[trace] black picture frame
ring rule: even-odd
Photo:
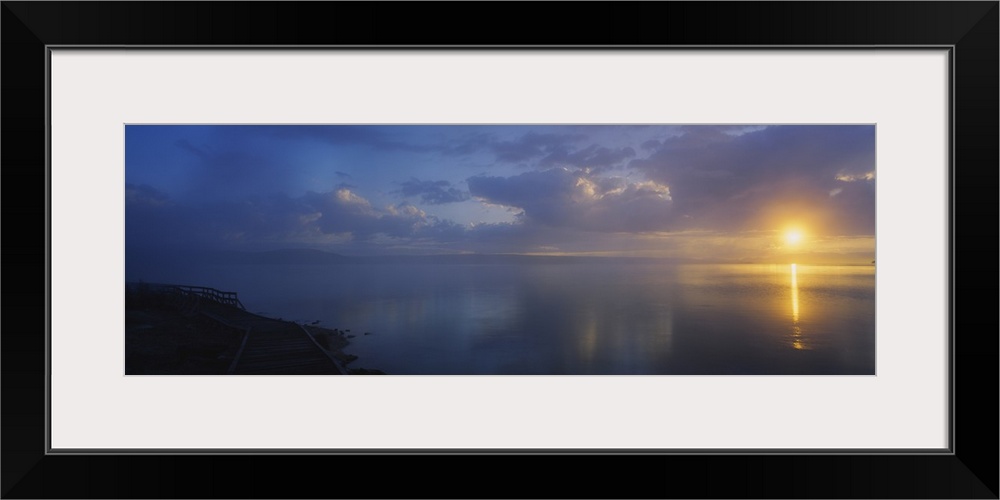
[[[4,498],[183,498],[420,497],[489,497],[890,498],[998,498],[997,317],[993,308],[956,304],[985,296],[988,305],[996,292],[998,143],[999,2],[776,2],[554,3],[548,10],[535,3],[111,2],[4,2],[0,12],[3,120],[4,221],[9,231],[3,245],[4,262],[27,272],[8,273],[3,295],[2,346],[2,494]],[[687,454],[649,455],[497,454],[341,455],[137,454],[53,455],[46,452],[49,247],[47,183],[47,46],[103,47],[108,46],[414,46],[482,46],[695,47],[730,46],[753,47],[951,47],[952,90],[951,253],[952,454]],[[406,480],[414,470],[424,481]]]

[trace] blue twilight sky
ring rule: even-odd
[[[458,253],[462,252],[633,255],[734,260],[762,258],[790,250],[789,230],[802,234],[794,251],[821,254],[874,254],[876,127],[831,125],[792,126],[458,125],[261,126],[257,125],[128,125],[125,134],[125,249],[257,250],[316,248],[349,255]]]

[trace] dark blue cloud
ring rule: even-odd
[[[629,146],[609,146],[593,143],[590,137],[583,133],[541,133],[530,131],[513,140],[502,141],[486,136],[480,136],[481,147],[493,153],[496,160],[500,162],[543,167],[563,166],[596,169],[600,170],[619,165],[624,161],[636,156],[635,150]],[[579,130],[597,132],[586,127],[579,127]],[[592,143],[584,146],[588,142]]]
[[[498,160],[503,162],[518,163],[553,155],[568,155],[572,146],[586,139],[584,134],[563,134],[528,132],[516,140],[510,141],[500,141],[491,143],[490,147]]]
[[[178,162],[184,164],[188,167],[183,176],[179,175],[175,177],[176,181],[183,182],[183,197],[203,199],[234,199],[255,193],[270,193],[284,191],[297,182],[296,172],[292,171],[280,151],[275,150],[264,144],[252,141],[236,144],[227,142],[224,136],[213,145],[196,145],[184,139],[174,141],[174,146],[179,150],[189,154],[186,161]],[[138,165],[131,165],[131,168],[143,168]],[[232,130],[222,135],[233,135]]]
[[[587,231],[610,232],[644,232],[670,229],[672,225],[672,203],[669,188],[651,181],[631,182],[621,177],[601,177],[588,170],[570,170],[562,167],[540,171],[527,172],[513,177],[476,176],[467,180],[472,195],[488,203],[521,209],[525,223],[535,223],[555,227],[568,227]]]
[[[185,139],[179,139],[174,141],[174,145],[178,148],[186,151],[191,153],[205,161],[211,160],[211,156],[205,149],[195,146]]]
[[[323,126],[301,125],[286,125],[284,126],[270,126],[260,129],[261,133],[268,134],[278,138],[293,140],[310,139],[337,146],[366,147],[380,151],[393,152],[424,153],[437,150],[435,146],[421,143],[406,139],[415,128],[404,126],[376,126],[354,125]]]
[[[875,226],[875,126],[780,126],[763,129],[704,127],[686,127],[684,135],[665,139],[648,157],[632,160],[628,166],[647,178],[670,186],[677,215],[684,215],[685,227],[718,230],[741,230],[764,229],[783,213],[789,218],[808,217],[816,228],[832,234],[874,234]],[[856,183],[867,184],[863,189]],[[839,188],[841,193],[830,195]]]
[[[441,220],[408,203],[384,207],[373,206],[367,199],[346,188],[324,193],[308,192],[298,198],[285,195],[252,196],[236,201],[214,201],[197,204],[172,203],[165,194],[151,187],[129,185],[126,190],[126,246],[144,248],[194,247],[208,249],[235,248],[282,248],[289,245],[307,245],[367,242],[380,237],[410,240],[458,241],[464,234],[464,228],[450,221]]]
[[[469,194],[452,187],[451,183],[443,180],[437,181],[422,181],[415,178],[410,179],[412,180],[401,182],[402,187],[398,192],[407,197],[415,197],[419,196],[422,202],[430,204],[443,204],[464,201],[469,198]]]
[[[636,156],[636,151],[632,147],[610,148],[594,145],[570,153],[564,150],[554,151],[540,160],[541,165],[570,166],[602,170],[616,165],[625,160]]]
[[[135,206],[146,205],[150,205],[157,206],[165,204],[170,197],[165,193],[145,184],[135,185],[126,183],[125,188],[125,196],[126,204]]]

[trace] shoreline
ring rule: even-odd
[[[240,323],[259,321],[279,322],[297,325],[334,364],[341,374],[354,375],[386,374],[380,370],[364,367],[349,367],[358,357],[343,351],[351,343],[343,331],[258,315],[236,307],[203,300],[192,305],[184,303],[184,298],[149,286],[127,284],[125,298],[125,350],[125,375],[226,375],[240,354],[246,330]]]

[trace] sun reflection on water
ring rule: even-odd
[[[802,330],[799,324],[800,310],[797,277],[797,265],[793,263],[791,266],[791,290],[792,312],[792,331],[791,338],[793,348],[800,350],[806,348],[802,340]]]

